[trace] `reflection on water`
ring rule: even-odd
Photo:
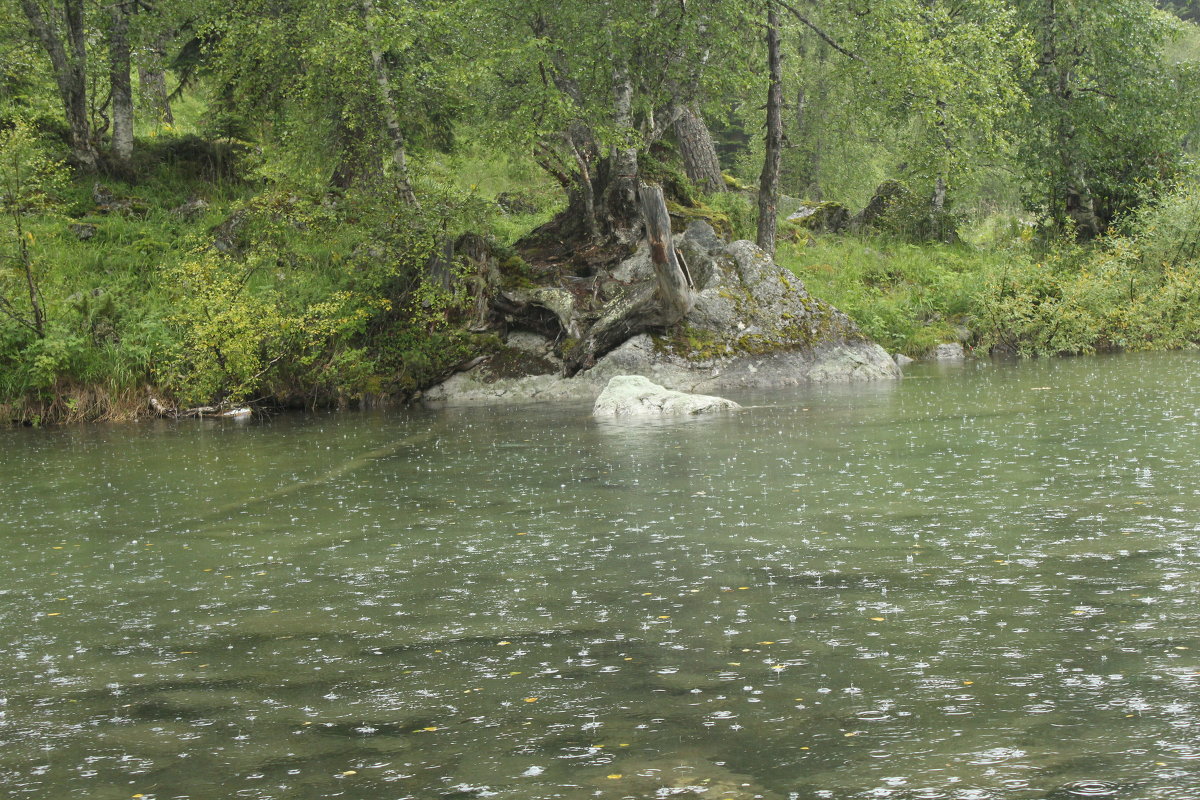
[[[278,418],[264,423],[187,423],[0,432],[0,533],[7,556],[0,567],[0,784],[12,798],[654,798],[950,798],[954,800],[1101,797],[1153,800],[1194,799],[1200,780],[1198,573],[1200,530],[1200,388],[1195,354],[1174,354],[911,371],[904,383],[735,398],[753,407],[737,415],[653,423],[593,422],[583,407]]]

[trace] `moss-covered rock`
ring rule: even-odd
[[[957,228],[961,220],[959,216],[944,210],[935,210],[928,199],[915,193],[901,181],[889,179],[879,185],[869,203],[850,220],[849,229],[856,232],[883,232],[914,242],[936,241],[953,242],[958,240]]]
[[[460,403],[516,402],[551,399],[594,400],[606,381],[615,375],[639,374],[672,390],[707,393],[741,389],[796,385],[811,381],[840,381],[860,379],[893,379],[900,376],[894,362],[884,350],[864,337],[851,320],[835,308],[808,293],[802,282],[747,240],[725,244],[704,221],[696,221],[676,243],[691,265],[697,292],[695,305],[681,323],[656,335],[637,335],[597,361],[592,368],[568,379],[532,373],[526,378],[495,381],[483,366],[473,375],[461,375],[426,397],[432,400]],[[613,273],[634,285],[652,280],[642,252]],[[579,343],[567,335],[556,345],[559,356],[567,357]]]
[[[799,229],[816,233],[841,233],[849,227],[851,218],[851,211],[845,205],[834,202],[815,202],[803,201],[798,209],[786,218],[786,222]]]
[[[681,234],[695,222],[700,221],[709,225],[720,236],[726,239],[733,238],[733,226],[728,214],[724,212],[707,205],[698,203],[692,206],[686,206],[668,200],[667,207],[671,220],[673,234]]]

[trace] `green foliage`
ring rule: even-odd
[[[467,231],[510,244],[563,209],[590,174],[599,206],[614,152],[637,150],[641,178],[666,184],[677,218],[705,218],[734,238],[753,238],[757,211],[753,188],[762,165],[762,3],[739,0],[568,2],[544,0],[206,0],[147,8],[130,21],[135,67],[168,70],[176,124],[166,125],[153,98],[139,87],[135,155],[115,176],[72,175],[59,163],[69,150],[64,105],[46,54],[18,3],[0,1],[0,281],[0,412],[23,420],[112,416],[118,403],[143,404],[146,386],[185,405],[254,400],[300,405],[350,402],[379,392],[411,396],[485,345],[466,331],[481,280],[438,256]],[[1200,32],[1140,0],[829,0],[799,7],[822,32],[781,11],[789,124],[782,193],[862,209],[883,180],[905,182],[867,238],[819,236],[781,247],[780,257],[821,297],[835,303],[889,348],[918,355],[941,341],[964,339],[1025,354],[1186,345],[1196,340],[1200,199],[1192,187],[1173,191],[1200,135]],[[723,165],[736,175],[725,193],[698,197],[670,144],[670,110],[676,102],[703,110],[717,129]],[[109,8],[90,4],[85,18],[91,135],[106,161]],[[1089,193],[1112,235],[1091,249],[1063,244],[1057,236],[1073,224],[1069,203]],[[948,216],[931,216],[933,187],[949,185]],[[505,259],[507,280],[530,280],[529,267],[512,255]],[[976,246],[922,243],[948,237],[947,226]],[[97,202],[97,179],[117,202]]]
[[[937,343],[959,340],[962,328],[970,326],[973,297],[978,288],[983,270],[998,257],[963,245],[918,245],[886,238],[817,237],[811,244],[782,245],[776,259],[802,279],[810,292],[851,316],[868,336],[892,351],[920,357]]]
[[[706,196],[703,203],[729,220],[733,240],[754,240],[756,232],[758,211],[756,201],[748,194],[736,191],[722,193]]]
[[[1134,350],[1183,348],[1200,341],[1200,258],[1200,192],[1193,183],[1127,221],[1122,235],[1113,235],[1092,249],[1060,243],[1041,260],[1020,262],[992,270],[975,302],[985,345],[1024,355],[1077,354],[1116,349]]]
[[[1194,132],[1198,98],[1195,62],[1171,63],[1166,57],[1167,47],[1179,30],[1179,21],[1156,9],[1152,0],[1098,0],[1054,4],[1046,0],[1021,0],[1015,4],[1042,53],[1037,69],[1027,78],[1028,113],[1011,119],[1018,127],[1018,166],[1024,176],[1031,206],[1040,211],[1056,231],[1069,230],[1073,223],[1071,207],[1078,197],[1091,198],[1102,223],[1108,223],[1169,186],[1179,173],[1184,153],[1178,144]]]
[[[31,126],[19,116],[0,127],[0,210],[9,215],[15,211],[22,214],[55,210],[59,203],[59,198],[69,179],[69,174],[64,164],[54,157],[46,143]]]

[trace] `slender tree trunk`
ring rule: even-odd
[[[142,95],[142,107],[150,111],[159,122],[168,126],[174,126],[174,120],[169,93],[167,89],[165,72],[156,67],[143,67],[139,66],[138,70],[140,95]]]
[[[693,105],[681,105],[673,126],[687,176],[696,186],[709,193],[725,192],[725,185],[716,151],[711,136],[702,116]]]
[[[111,24],[109,34],[109,47],[112,123],[112,152],[120,167],[128,168],[133,153],[134,139],[133,133],[134,109],[131,78],[130,74],[129,11],[123,3],[117,2],[110,8]]]
[[[166,75],[163,67],[167,42],[167,37],[163,36],[150,49],[150,64],[139,64],[138,73],[142,108],[151,112],[160,123],[170,126],[174,126],[174,119],[170,101],[170,95],[167,89]]]
[[[83,0],[64,0],[61,27],[58,15],[54,13],[47,18],[37,0],[21,0],[22,9],[42,44],[50,59],[66,120],[70,129],[72,160],[83,170],[95,170],[98,156],[91,141],[87,97],[87,60]]]
[[[759,184],[757,245],[772,256],[776,246],[777,209],[783,133],[782,114],[782,79],[778,16],[774,2],[768,2],[767,19],[767,30],[769,85],[767,102],[766,143],[763,167]]]
[[[609,158],[610,173],[602,200],[604,206],[605,224],[609,232],[617,234],[619,238],[629,238],[629,232],[639,229],[640,216],[638,202],[638,150],[634,139],[637,135],[633,116],[633,82],[627,65],[622,64],[614,70],[614,121],[616,130],[627,139],[613,146]]]
[[[394,166],[402,198],[410,205],[417,205],[417,199],[411,185],[407,163],[406,145],[395,104],[389,75],[380,44],[376,35],[373,0],[361,0],[361,9],[366,28],[370,54],[376,81],[381,93],[386,128],[392,145]]]
[[[796,118],[798,134],[804,144],[807,162],[802,178],[803,194],[808,200],[822,201],[821,173],[824,143],[821,136],[824,123],[823,115],[828,106],[829,85],[825,72],[829,49],[822,45],[816,45],[817,74],[809,76],[810,85],[800,87],[797,96]],[[810,50],[802,44],[799,54],[802,59],[808,60]]]
[[[937,215],[944,213],[947,193],[947,183],[943,174],[939,174],[936,179],[931,205],[934,213]]]
[[[1070,170],[1065,205],[1066,214],[1074,222],[1076,235],[1081,239],[1088,240],[1098,237],[1102,231],[1102,225],[1095,207],[1095,201],[1081,165],[1074,163],[1069,163]]]
[[[601,236],[598,219],[596,214],[595,189],[588,149],[580,140],[588,138],[584,135],[576,136],[576,130],[584,127],[581,122],[572,126],[566,137],[574,157],[579,176],[577,191],[580,192],[580,196],[583,206],[584,220],[588,235],[593,241],[599,240]]]

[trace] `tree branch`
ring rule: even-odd
[[[771,0],[790,13],[800,22],[809,28],[823,41],[832,48],[845,56],[861,63],[866,63],[860,56],[842,47],[835,39],[814,23],[793,6],[784,0]]]

